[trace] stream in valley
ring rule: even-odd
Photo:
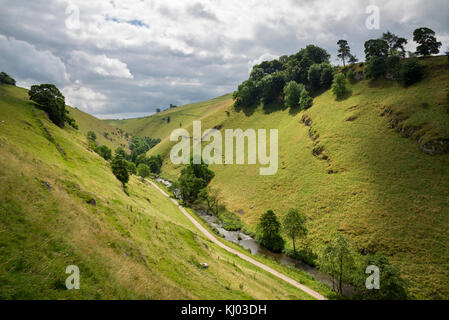
[[[308,274],[312,275],[314,279],[327,285],[332,288],[332,277],[329,275],[320,271],[316,268],[306,264],[303,262],[289,257],[283,253],[275,253],[270,251],[259,244],[255,239],[241,231],[229,231],[223,228],[222,224],[218,221],[217,217],[208,214],[201,210],[195,210],[195,212],[224,238],[228,241],[238,244],[245,249],[250,251],[252,255],[261,255],[272,258],[282,264],[294,267]],[[348,284],[343,284],[343,293],[346,295],[350,295],[354,294],[354,290],[352,286]],[[172,186],[170,182],[161,178],[157,178],[156,181],[168,187]]]

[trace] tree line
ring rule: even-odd
[[[345,282],[352,284],[356,292],[355,298],[366,299],[390,300],[395,299],[401,300],[408,299],[409,295],[407,289],[408,283],[401,277],[399,269],[390,263],[386,254],[382,252],[364,255],[357,254],[351,247],[343,235],[339,234],[332,236],[330,241],[324,244],[318,255],[313,254],[307,246],[301,250],[297,251],[297,241],[306,239],[308,232],[306,216],[297,209],[291,208],[284,216],[281,222],[272,209],[267,211],[261,216],[257,229],[257,240],[261,245],[274,252],[284,252],[294,258],[302,260],[308,264],[317,265],[319,269],[332,276],[332,284],[335,291],[342,295]],[[379,268],[380,284],[379,289],[371,290],[366,287],[366,271],[369,266],[375,266]],[[281,233],[285,234],[292,241],[293,253],[286,250],[284,240]]]
[[[93,150],[106,160],[110,161],[112,171],[116,177],[122,184],[125,191],[126,191],[126,185],[129,181],[130,175],[138,175],[143,179],[148,177],[152,174],[160,174],[163,162],[162,157],[159,155],[148,157],[147,158],[146,153],[159,143],[161,139],[156,139],[148,137],[141,137],[133,136],[129,146],[131,153],[129,154],[121,147],[119,147],[115,150],[113,158],[111,149],[105,145],[100,145],[96,142],[97,137],[94,131],[88,131],[87,136],[90,149]]]
[[[329,60],[330,56],[325,49],[313,45],[309,45],[295,54],[289,56],[285,55],[277,59],[263,62],[253,67],[248,80],[239,85],[233,96],[235,100],[235,108],[244,110],[257,107],[262,102],[264,106],[273,103],[283,104],[287,108],[302,110],[310,108],[313,103],[313,96],[330,88],[338,100],[348,94],[347,79],[354,81],[354,72],[347,67],[353,67],[358,61],[357,57],[351,53],[351,49],[347,40],[342,39],[337,42],[338,50],[338,58],[342,60],[343,68],[334,67],[330,65]],[[406,55],[407,39],[398,36],[388,31],[378,39],[371,39],[365,42],[365,63],[359,64],[363,67],[363,74],[365,79],[377,79],[383,77],[400,80],[405,86],[409,86],[421,80],[423,75],[422,67],[417,59],[412,59],[418,56],[426,57],[440,52],[441,43],[436,39],[434,30],[425,27],[414,30],[413,39],[418,45],[415,53],[409,52],[410,59],[401,61]]]

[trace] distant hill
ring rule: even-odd
[[[204,238],[193,225],[168,198],[133,176],[129,184],[129,197],[124,193],[120,183],[112,174],[109,163],[88,149],[86,132],[94,129],[100,141],[114,147],[125,142],[116,129],[78,110],[69,109],[81,128],[79,132],[69,127],[62,129],[52,124],[46,114],[29,101],[26,89],[0,84],[0,299],[257,299],[311,299],[307,294],[230,254]],[[302,273],[277,265],[277,269],[327,295],[330,291]],[[67,276],[65,268],[74,264],[80,268],[80,290],[67,290],[65,284]],[[113,140],[102,140],[101,135],[106,131]],[[202,262],[208,263],[208,269],[200,267]]]
[[[218,99],[183,107],[145,118],[109,122],[133,134],[154,136],[164,139],[149,154],[161,154],[164,158],[163,175],[176,180],[182,167],[173,165],[168,156],[173,143],[168,140],[169,133],[180,125],[191,132],[192,120],[202,120],[203,130],[215,127],[223,131],[227,128],[279,128],[279,172],[273,176],[259,176],[259,165],[215,165],[211,167],[217,173],[211,184],[220,189],[228,208],[240,215],[250,230],[254,230],[260,215],[268,209],[272,209],[282,217],[290,207],[296,207],[310,218],[309,233],[312,248],[317,251],[336,232],[343,233],[358,252],[371,253],[385,251],[410,282],[412,294],[418,298],[449,298],[449,232],[449,103],[449,74],[447,56],[419,59],[425,67],[424,80],[405,89],[397,81],[381,80],[372,81],[362,80],[350,85],[351,93],[349,98],[337,102],[329,90],[315,98],[313,108],[294,114],[280,106],[259,107],[247,114],[235,110],[230,95]],[[163,121],[168,114],[172,117],[170,125]],[[354,69],[359,72],[363,69],[360,64]]]

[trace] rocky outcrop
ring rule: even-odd
[[[437,137],[432,139],[424,138],[425,132],[422,126],[416,126],[406,125],[405,123],[408,118],[407,116],[401,113],[396,113],[389,107],[382,106],[384,107],[380,107],[380,116],[387,118],[389,128],[394,130],[399,133],[402,137],[411,139],[415,140],[418,144],[420,150],[425,153],[429,155],[441,155],[449,153],[449,138],[445,138]]]
[[[338,169],[332,168],[332,162],[329,156],[325,153],[325,149],[323,145],[321,145],[319,140],[320,136],[318,132],[314,128],[312,119],[307,114],[303,114],[301,121],[305,126],[309,127],[309,131],[308,134],[310,138],[314,145],[312,151],[312,155],[319,160],[326,161],[328,165],[328,169],[326,170],[328,174],[333,174],[338,173]]]

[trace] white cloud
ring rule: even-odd
[[[103,94],[84,86],[79,82],[72,85],[65,87],[61,90],[63,94],[66,98],[66,103],[73,107],[77,107],[87,112],[92,113],[99,113],[107,111],[107,104],[108,98]]]
[[[105,54],[99,55],[91,55],[85,52],[79,51],[74,51],[71,55],[71,63],[76,65],[87,70],[98,74],[104,76],[108,76],[122,78],[132,79],[134,78],[126,64],[117,59],[109,58]]]

